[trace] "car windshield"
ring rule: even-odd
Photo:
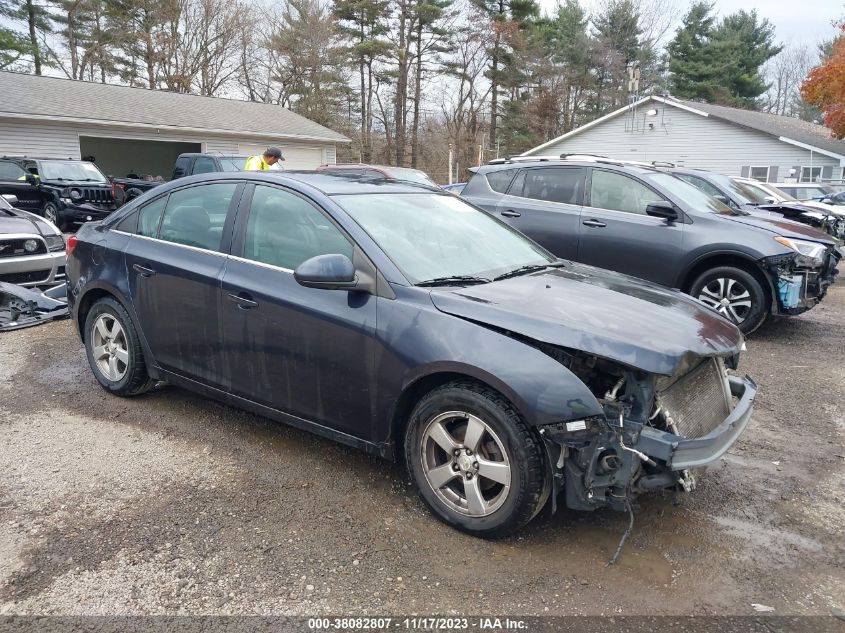
[[[679,177],[666,172],[651,172],[643,176],[659,187],[666,189],[672,196],[678,198],[696,210],[726,215],[736,215],[740,214],[719,200],[713,197]]]
[[[227,172],[244,171],[248,156],[228,156],[219,158],[221,170]]]
[[[108,182],[106,178],[98,168],[93,164],[88,162],[74,161],[41,161],[39,166],[41,180],[48,180],[80,181],[103,182]]]
[[[807,200],[812,198],[823,197],[828,195],[828,191],[820,187],[801,187],[796,189],[796,193],[797,197],[802,200]]]
[[[389,171],[392,178],[433,186],[437,186],[435,182],[426,174],[422,171],[408,168],[401,168],[391,167]]]
[[[797,201],[797,198],[782,190],[772,185],[751,183],[745,182],[745,186],[766,192],[764,196],[776,196],[785,201],[792,202]]]
[[[754,205],[766,203],[765,196],[761,193],[752,191],[741,183],[728,176],[710,173],[709,176],[714,183],[723,190],[728,191],[730,197],[742,204]]]
[[[413,284],[441,278],[470,277],[489,279],[524,266],[548,264],[557,260],[541,247],[487,214],[471,206],[451,194],[419,193],[366,195],[338,195],[333,198],[372,238]]]

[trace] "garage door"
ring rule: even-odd
[[[323,152],[322,148],[307,148],[286,146],[282,143],[281,148],[285,160],[283,164],[284,169],[292,170],[303,169],[314,169],[323,163]],[[262,154],[268,145],[244,144],[239,144],[239,153],[246,155],[253,155]]]

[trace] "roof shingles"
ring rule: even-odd
[[[0,118],[3,114],[26,115],[53,118],[57,120],[87,120],[93,123],[105,123],[186,128],[210,132],[338,142],[349,142],[345,136],[277,105],[208,97],[155,90],[6,72],[0,72]]]

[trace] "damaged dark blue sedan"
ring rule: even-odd
[[[507,535],[528,522],[549,502],[587,511],[606,506],[625,510],[634,496],[648,490],[692,488],[692,471],[717,461],[743,433],[757,388],[751,379],[732,374],[744,340],[735,326],[702,304],[678,292],[615,273],[559,259],[495,218],[447,193],[418,184],[317,173],[256,173],[205,175],[171,182],[143,195],[104,221],[86,224],[68,244],[69,302],[95,378],[117,396],[138,395],[162,380],[406,464],[426,504],[444,522],[479,536]]]

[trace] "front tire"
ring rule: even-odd
[[[49,201],[44,204],[42,211],[43,217],[54,224],[60,231],[65,232],[67,228],[67,223],[62,220],[60,216],[58,206],[53,202]]]
[[[157,382],[149,377],[138,334],[130,316],[123,306],[112,298],[104,298],[97,301],[88,312],[84,328],[86,353],[90,367],[101,386],[109,392],[119,396],[135,396],[147,391]]]
[[[412,411],[405,438],[405,457],[407,466],[422,499],[437,517],[451,526],[477,536],[488,537],[506,536],[524,526],[537,514],[548,497],[545,459],[540,439],[508,401],[492,389],[471,382],[459,381],[437,388],[422,398]]]
[[[768,314],[768,304],[763,286],[754,275],[745,270],[729,266],[723,266],[706,271],[693,282],[689,294],[698,299],[733,322],[746,336],[761,326]]]

